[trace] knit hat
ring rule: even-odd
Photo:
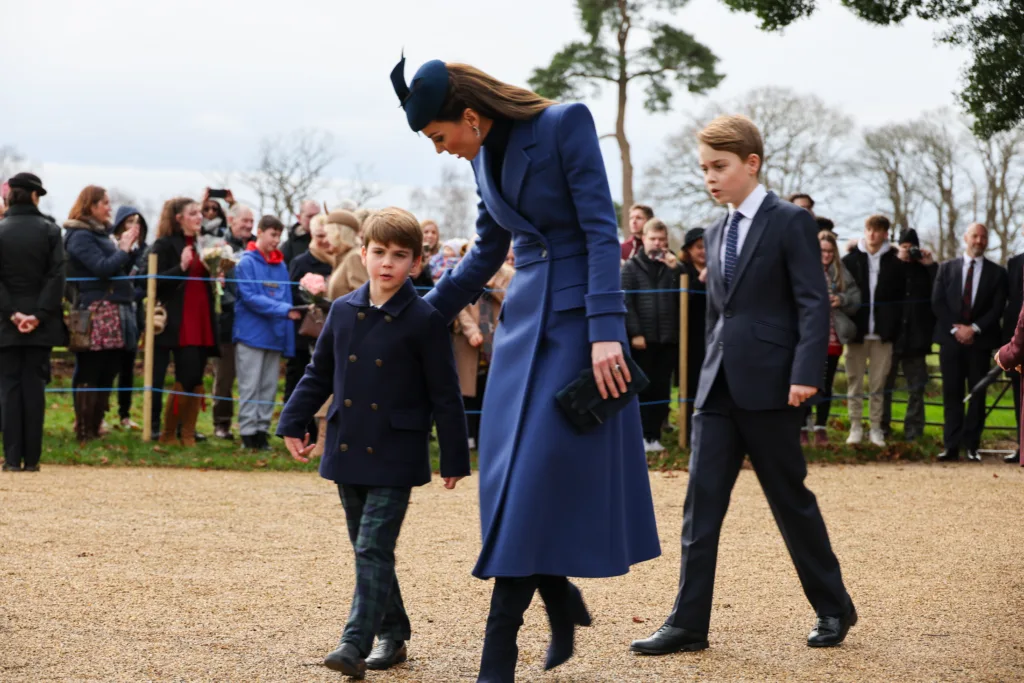
[[[914,247],[920,247],[919,239],[915,229],[908,229],[899,234],[898,244],[910,243]]]
[[[683,244],[683,249],[688,248],[704,237],[704,228],[696,227],[698,228],[692,228],[685,233]]]

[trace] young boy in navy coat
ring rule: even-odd
[[[335,397],[327,416],[327,431],[320,475],[338,485],[356,558],[356,586],[351,611],[339,647],[325,658],[326,667],[362,679],[366,669],[385,669],[406,660],[406,646],[411,630],[396,578],[394,551],[413,487],[431,481],[428,441],[432,420],[436,423],[441,455],[441,475],[448,490],[470,473],[467,425],[446,319],[418,295],[408,276],[422,255],[422,232],[417,219],[405,211],[391,207],[370,216],[364,226],[362,256],[369,274],[370,282],[333,303],[310,363],[282,413],[277,430],[295,459],[306,462],[314,447],[309,445],[306,426],[331,393]]]

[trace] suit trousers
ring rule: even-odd
[[[395,548],[411,495],[411,487],[377,487],[357,486],[339,483],[338,488],[345,514],[349,537],[355,553],[356,583],[349,617],[340,643],[351,643],[364,658],[370,653],[375,636],[405,641],[411,638],[411,626],[402,599],[395,568]]]
[[[632,355],[637,364],[648,377],[650,384],[639,396],[641,419],[644,439],[648,441],[656,441],[660,439],[663,425],[669,414],[673,371],[678,362],[678,346],[673,344],[665,344],[649,343],[645,349],[632,349]]]
[[[6,465],[33,467],[38,465],[41,457],[45,408],[45,387],[50,375],[50,347],[15,346],[0,348],[0,410],[4,417],[3,443]]]
[[[251,436],[261,432],[269,433],[275,407],[274,403],[280,374],[281,352],[258,349],[239,343],[235,346],[239,391],[239,431],[244,436]]]
[[[883,414],[883,396],[892,358],[892,344],[878,340],[866,340],[861,343],[852,343],[847,346],[846,355],[846,372],[848,380],[848,412],[851,426],[863,422],[863,380],[866,369],[868,375],[870,423],[872,429],[881,429]]]
[[[943,388],[944,419],[943,438],[945,448],[953,450],[965,449],[974,450],[979,449],[985,420],[986,401],[984,392],[969,403],[965,418],[963,402],[967,390],[983,379],[989,370],[993,359],[993,351],[952,342],[941,345],[939,354]]]
[[[904,438],[910,440],[922,437],[926,421],[924,395],[928,380],[927,356],[921,355],[906,356],[896,354],[893,358],[886,381],[881,424],[883,431],[888,434],[891,430],[893,393],[896,388],[896,382],[900,367],[902,368],[908,394],[907,407],[904,422]]]
[[[814,494],[805,487],[807,468],[799,438],[804,411],[799,408],[759,411],[748,411],[738,408],[733,401],[724,375],[720,372],[703,406],[694,415],[693,447],[689,467],[689,479],[684,508],[681,569],[678,596],[666,624],[705,634],[709,629],[720,532],[731,494],[746,453],[749,457],[795,566],[806,597],[818,616],[839,616],[847,612],[851,603],[842,580],[839,563],[831,547],[826,527]]]
[[[222,399],[214,398],[212,415],[214,426],[230,430],[234,412],[234,401],[230,400],[233,395],[234,383],[236,379],[236,350],[234,344],[220,343],[220,356],[216,361],[213,391],[214,397],[226,397]]]

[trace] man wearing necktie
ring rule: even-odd
[[[933,287],[932,306],[936,317],[935,342],[940,345],[940,368],[943,386],[944,424],[943,434],[944,452],[937,458],[941,461],[957,461],[961,449],[965,449],[968,461],[980,461],[979,449],[985,418],[985,392],[970,401],[965,420],[963,405],[965,391],[981,381],[988,372],[995,349],[999,348],[1001,340],[1001,319],[1008,292],[1008,276],[1005,269],[984,257],[988,242],[988,231],[984,225],[975,222],[969,226],[964,236],[965,254],[941,264]]]
[[[742,116],[724,116],[712,122],[699,136],[700,161],[707,188],[718,203],[729,205],[729,214],[706,231],[707,264],[707,349],[696,393],[690,464],[682,533],[682,562],[677,600],[664,625],[649,638],[632,642],[631,651],[648,656],[707,649],[720,530],[744,457],[748,456],[770,505],[817,621],[806,642],[811,648],[840,645],[857,618],[814,495],[804,485],[807,469],[799,439],[804,412],[800,406],[823,387],[830,325],[830,303],[822,270],[817,224],[806,210],[781,200],[758,182],[764,142],[752,121]]]

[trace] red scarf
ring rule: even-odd
[[[276,265],[284,262],[283,252],[276,249],[268,254],[265,253],[259,250],[256,244],[256,241],[250,241],[246,247],[246,251],[259,251],[260,254],[269,265]]]

